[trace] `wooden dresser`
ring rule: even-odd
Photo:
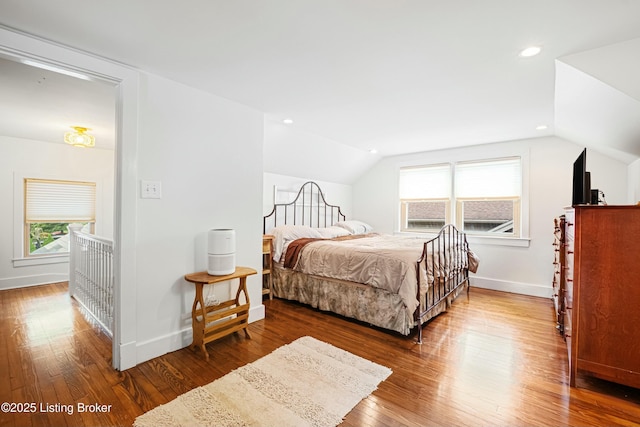
[[[603,379],[630,386],[640,388],[640,206],[580,206],[566,210],[565,215],[565,263],[563,267],[566,285],[564,331],[568,348],[569,360],[570,386],[575,386],[578,371]]]

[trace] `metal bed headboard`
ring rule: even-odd
[[[305,182],[298,192],[296,197],[291,203],[274,204],[273,210],[267,215],[263,217],[263,233],[278,225],[305,225],[315,228],[326,227],[334,225],[338,221],[344,221],[346,217],[341,211],[340,206],[328,204],[325,199],[324,195],[318,184],[312,181]]]

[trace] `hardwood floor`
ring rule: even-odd
[[[493,426],[640,425],[640,391],[584,377],[579,378],[578,389],[568,387],[566,346],[554,329],[552,304],[550,300],[472,288],[469,299],[462,295],[449,311],[435,319],[424,328],[424,345],[417,345],[409,338],[376,329],[301,305],[277,299],[265,301],[267,319],[250,324],[251,340],[244,338],[244,334],[234,334],[207,345],[211,358],[208,363],[200,354],[184,349],[160,357],[123,372],[114,371],[110,366],[110,340],[95,326],[85,320],[74,300],[68,298],[66,282],[46,286],[0,291],[0,401],[10,403],[14,409],[24,409],[24,403],[37,405],[33,413],[0,412],[0,426],[131,425],[137,416],[195,387],[206,384],[304,335],[309,335],[391,368],[394,372],[373,394],[361,402],[345,419],[343,426],[372,426],[489,425]],[[78,411],[79,405],[102,404],[106,412]]]

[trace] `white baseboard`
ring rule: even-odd
[[[120,346],[120,363],[119,370],[123,371],[136,366],[136,342],[129,342]]]
[[[258,305],[250,308],[249,313],[249,323],[252,323],[256,321],[261,320],[265,318],[265,307],[262,303]]]
[[[142,342],[136,342],[136,365],[152,359],[183,348],[191,344],[192,338],[192,331],[190,327],[176,332],[158,337]]]
[[[11,289],[27,287],[48,284],[68,281],[69,278],[68,273],[48,273],[46,274],[25,276],[9,278],[0,279],[0,289]]]
[[[193,337],[191,325],[176,332],[142,342],[136,344],[136,365],[160,356],[170,352],[179,350],[188,346],[192,343]],[[258,305],[250,308],[249,313],[249,324],[265,318],[265,308],[263,304]],[[123,361],[121,358],[121,366],[124,366]],[[127,369],[133,366],[129,366],[121,369]]]
[[[470,283],[472,287],[475,287],[487,289],[514,293],[538,297],[551,298],[553,294],[553,289],[549,286],[545,286],[537,284],[515,282],[492,279],[474,276],[470,276]]]

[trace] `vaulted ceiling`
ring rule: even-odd
[[[596,147],[627,162],[640,158],[640,47],[640,2],[628,0],[542,0],[528,3],[509,0],[356,0],[301,1],[297,0],[188,0],[180,2],[165,0],[69,0],[61,3],[42,0],[0,1],[0,25],[127,64],[244,104],[261,111],[274,123],[291,117],[293,129],[366,152],[374,147],[382,156],[556,134],[583,145]],[[22,65],[0,61],[2,91],[0,133],[19,137],[18,124],[42,140],[58,140],[66,128],[80,121],[100,131],[113,121],[113,88],[60,75],[53,77],[42,70],[23,71]],[[533,44],[543,48],[539,55],[525,59],[518,52]],[[100,119],[97,99],[109,106],[110,118]],[[82,113],[65,111],[73,106],[83,106]],[[27,113],[36,107],[38,115]],[[82,98],[74,102],[75,92]]]

